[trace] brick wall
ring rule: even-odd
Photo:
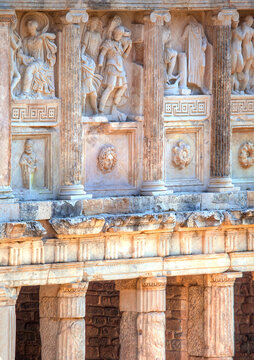
[[[29,286],[25,287],[22,287],[16,304],[17,333],[16,334],[16,360],[40,360],[41,358],[40,351],[41,347],[39,327],[39,286]]]
[[[251,273],[244,273],[242,278],[237,279],[235,283],[235,355],[234,360],[254,360],[254,283],[252,280]]]

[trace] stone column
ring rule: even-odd
[[[0,360],[15,360],[15,349],[16,329],[16,325],[15,306],[17,298],[19,292],[19,288],[8,288],[0,284]]]
[[[82,140],[82,126],[81,121],[82,117],[81,110],[81,79],[80,40],[80,22],[86,22],[88,19],[88,14],[84,11],[71,11],[61,18],[63,24],[62,29],[62,37],[61,42],[62,46],[60,64],[61,62],[61,80],[60,84],[61,111],[62,115],[61,124],[61,186],[59,196],[60,199],[77,199],[87,197],[82,184],[82,159],[84,155],[82,151],[83,147]]]
[[[0,122],[1,144],[0,178],[0,199],[12,198],[11,179],[11,100],[10,87],[11,77],[10,34],[10,23],[15,19],[15,12],[7,10],[0,10],[0,67],[1,71],[0,82]]]
[[[85,360],[85,346],[86,342],[85,335],[85,299],[88,283],[79,283],[75,284],[61,285],[57,295],[58,299],[58,317],[59,321],[57,339],[57,349],[56,360]]]
[[[130,280],[122,280],[116,282],[116,289],[120,291],[120,310],[122,313],[120,327],[120,360],[137,360],[138,337],[137,326],[137,279],[132,279]]]
[[[213,49],[213,81],[212,92],[213,98],[211,126],[211,147],[210,170],[210,181],[208,191],[215,192],[235,191],[239,190],[232,185],[230,157],[231,139],[231,128],[230,124],[231,106],[231,19],[237,20],[240,17],[236,10],[226,9],[228,10],[222,10],[215,16],[211,17]]]
[[[234,282],[237,277],[241,277],[241,273],[234,272],[230,273],[204,275],[204,282],[203,286],[191,286],[189,289],[189,310],[188,333],[188,349],[190,360],[200,360],[200,358],[207,360],[232,360],[234,355]]]
[[[138,313],[137,320],[138,342],[138,353],[137,360],[147,360],[154,359],[165,360],[165,321],[166,299],[166,278],[164,277],[156,278],[142,278],[138,280],[137,289],[137,309]]]
[[[165,21],[169,22],[171,18],[169,12],[162,13],[158,12],[152,12],[149,16],[145,16],[144,21],[144,141],[143,164],[143,183],[141,189],[141,195],[159,195],[165,193],[167,189],[164,182],[164,132],[163,109],[164,87],[163,66],[164,68],[163,56],[162,29]]]

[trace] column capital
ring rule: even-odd
[[[242,277],[242,273],[240,272],[229,272],[225,273],[215,274],[208,275],[204,275],[204,285],[208,287],[224,287],[233,286],[236,279],[236,278],[240,278]]]
[[[144,16],[144,20],[149,21],[152,23],[161,22],[163,25],[163,22],[170,22],[171,20],[171,15],[169,11],[153,11],[148,15]]]
[[[0,306],[2,306],[15,305],[20,289],[20,287],[7,287],[4,285],[0,284]]]
[[[0,22],[12,22],[16,21],[16,14],[14,10],[6,10],[0,9]]]
[[[222,9],[216,14],[211,16],[211,21],[213,24],[214,25],[219,25],[230,26],[232,20],[234,21],[238,21],[239,19],[239,14],[237,10],[235,9]]]
[[[81,297],[85,296],[87,291],[88,285],[90,283],[86,282],[79,282],[81,283],[65,284],[61,285],[59,290],[57,296],[58,297],[68,298]]]
[[[167,278],[165,277],[151,277],[147,278],[140,278],[138,281],[138,287],[137,285],[138,290],[142,290],[145,291],[147,290],[152,291],[150,290],[156,291],[165,290],[167,281]]]
[[[61,18],[61,22],[64,24],[74,24],[85,23],[87,22],[89,17],[87,12],[84,10],[80,10],[76,9],[78,10],[71,10],[63,16]]]
[[[165,295],[167,279],[166,277],[151,277],[147,278],[142,278],[138,280],[137,287],[137,312],[164,312],[166,309],[166,297]]]

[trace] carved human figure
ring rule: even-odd
[[[209,92],[204,87],[204,74],[206,61],[205,57],[205,53],[207,46],[207,39],[203,27],[193,16],[188,16],[188,23],[185,28],[182,36],[184,41],[186,41],[186,50],[188,62],[188,83],[193,86],[193,85],[200,89],[203,94]]]
[[[23,52],[26,57],[27,61],[22,63],[25,67],[24,73],[22,79],[22,96],[26,98],[34,97],[53,96],[54,94],[54,83],[52,77],[52,67],[55,65],[57,48],[55,44],[54,45],[55,34],[46,32],[49,25],[47,16],[44,14],[40,14],[32,18],[30,17],[25,23],[25,30],[27,35],[23,40]],[[41,17],[45,26],[45,19],[46,21],[46,25],[41,31],[39,28],[39,22]]]
[[[242,44],[242,52],[244,64],[244,68],[242,73],[240,74],[239,75],[240,85],[240,89],[241,91],[245,91],[246,93],[251,92],[249,87],[250,79],[250,71],[253,64],[254,56],[253,37],[254,39],[254,29],[252,28],[253,22],[253,17],[251,16],[247,16],[244,20],[241,25],[242,33],[243,31],[244,36]]]
[[[29,139],[25,141],[24,150],[23,154],[22,154],[19,162],[21,169],[22,175],[23,187],[31,190],[33,182],[34,174],[37,168],[37,159],[35,154],[33,151],[33,144],[32,140]]]
[[[98,91],[100,87],[102,79],[101,75],[95,73],[96,69],[96,65],[98,58],[99,51],[102,39],[101,37],[102,25],[101,20],[97,17],[93,17],[89,19],[86,30],[84,32],[82,43],[81,55],[82,77],[82,112],[85,113],[86,109],[87,95],[90,100],[90,105],[94,114],[97,114],[98,111],[97,106],[97,97]]]
[[[244,65],[244,61],[242,51],[242,43],[245,35],[241,26],[238,26],[239,22],[240,21],[234,21],[232,22],[231,43],[231,62],[232,70],[231,68],[232,82],[232,93],[238,93],[239,91],[239,82],[238,75],[243,72]]]
[[[14,91],[19,83],[21,79],[21,75],[18,68],[18,62],[20,58],[24,60],[22,61],[25,62],[25,57],[24,57],[21,49],[22,47],[22,42],[21,38],[15,29],[16,27],[16,17],[15,20],[11,23],[10,32],[10,42],[11,48],[10,46],[11,60],[11,94],[14,99],[15,96]]]
[[[166,24],[163,28],[162,38],[163,40],[163,46],[164,50],[163,55],[165,67],[165,83],[169,82],[172,80],[176,80],[177,78],[178,77],[173,75],[173,70],[174,70],[177,58],[177,51],[172,48],[171,43],[171,31],[170,29]]]
[[[113,103],[116,107],[120,104],[121,100],[127,89],[127,79],[124,67],[123,59],[128,57],[131,49],[132,43],[130,39],[130,31],[123,27],[124,26],[118,25],[112,32],[112,37],[104,41],[101,46],[98,62],[98,67],[103,67],[104,61],[105,59],[105,69],[103,73],[103,84],[105,88],[101,96],[99,107],[99,111],[103,112],[110,95],[111,95],[114,90],[116,90],[114,96]]]

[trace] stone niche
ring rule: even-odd
[[[133,194],[137,194],[140,184],[141,170],[139,166],[142,162],[141,153],[141,123],[137,122],[113,122],[109,123],[84,123],[84,127],[85,157],[83,167],[85,169],[84,182],[86,185],[86,190],[96,195],[110,195]]]

